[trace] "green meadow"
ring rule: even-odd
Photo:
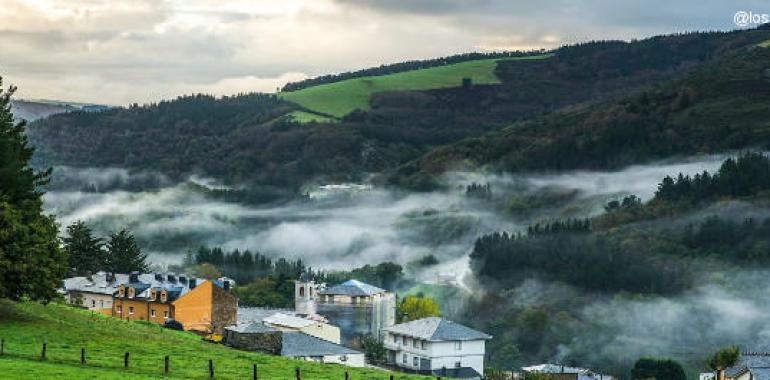
[[[209,379],[208,360],[213,360],[215,379],[251,379],[253,364],[257,365],[260,380],[294,380],[295,368],[300,367],[303,380],[343,380],[345,371],[349,372],[350,380],[387,380],[391,373],[379,370],[351,368],[333,364],[319,364],[232,349],[223,345],[205,342],[192,333],[169,330],[142,322],[126,322],[60,304],[16,303],[0,299],[0,336],[4,341],[4,354],[0,356],[0,378],[5,379],[181,379]],[[398,380],[426,379],[425,377],[393,373]],[[169,375],[164,375],[164,356],[169,356]],[[80,364],[80,348],[86,349],[86,364]],[[124,352],[129,352],[129,368],[123,369]],[[47,344],[45,361],[40,358],[43,341]]]
[[[496,58],[469,61],[453,64],[380,76],[374,76],[350,79],[337,82],[319,85],[291,92],[283,92],[279,94],[282,98],[298,104],[307,109],[339,118],[357,109],[365,110],[369,109],[369,97],[376,92],[421,90],[456,87],[460,86],[463,78],[471,78],[473,84],[496,84],[500,82],[494,73],[497,61],[502,60]],[[549,58],[549,54],[503,59],[507,60],[528,60]]]

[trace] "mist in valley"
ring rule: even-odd
[[[711,155],[630,167],[616,172],[580,172],[528,175],[505,175],[470,173],[449,173],[444,177],[448,190],[425,193],[408,193],[358,184],[335,184],[308,189],[309,198],[280,204],[257,206],[211,199],[206,190],[226,187],[212,178],[195,177],[177,184],[158,174],[130,173],[120,169],[97,169],[55,168],[53,184],[44,198],[47,212],[56,214],[63,230],[72,221],[85,220],[101,237],[126,226],[133,232],[153,263],[161,266],[180,262],[185,253],[203,245],[260,252],[275,257],[300,258],[315,269],[336,270],[389,261],[402,264],[409,279],[462,289],[439,301],[449,318],[473,319],[463,305],[491,290],[478,285],[470,269],[468,256],[477,237],[496,231],[521,232],[534,223],[566,218],[584,218],[600,214],[607,202],[633,193],[645,200],[652,198],[657,185],[664,176],[715,171],[727,156]],[[700,367],[699,361],[712,349],[736,343],[748,343],[759,336],[770,336],[766,322],[770,316],[770,273],[758,268],[752,271],[728,266],[720,270],[718,263],[707,260],[691,269],[699,279],[696,288],[675,296],[619,296],[584,292],[563,284],[547,283],[533,278],[512,289],[495,290],[502,301],[511,307],[537,305],[570,311],[591,326],[572,331],[569,343],[558,347],[558,354],[541,359],[587,365],[595,365],[610,370],[629,367],[637,357],[648,355],[670,357],[685,361],[691,369]],[[734,217],[767,215],[767,211],[738,202],[716,206],[670,222],[687,224],[717,213]],[[491,198],[479,199],[466,195],[466,186],[472,183],[491,185]],[[440,263],[428,268],[414,264],[417,260],[433,254]]]

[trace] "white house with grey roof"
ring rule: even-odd
[[[389,353],[388,358],[390,364],[415,372],[457,378],[481,378],[484,370],[485,342],[493,337],[484,333],[445,319],[436,317],[429,317],[405,323],[399,324],[386,328],[385,346]]]

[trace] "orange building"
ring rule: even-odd
[[[235,325],[237,321],[237,298],[231,293],[229,281],[220,282],[170,275],[130,273],[127,283],[118,285],[112,304],[112,316],[125,320],[139,320],[162,324],[171,319],[180,322],[185,330],[207,333],[222,333],[226,326]]]

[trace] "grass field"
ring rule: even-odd
[[[321,123],[326,122],[332,122],[336,120],[336,119],[329,117],[308,112],[304,111],[294,111],[286,115],[296,122],[302,123],[317,122]]]
[[[369,108],[369,98],[375,92],[394,91],[421,90],[440,88],[459,87],[463,78],[471,78],[473,84],[493,84],[500,83],[498,78],[494,75],[495,63],[501,59],[484,59],[470,61],[430,68],[379,76],[356,78],[333,83],[319,85],[295,91],[279,93],[285,99],[296,103],[308,109],[337,117],[341,117],[357,109],[365,110]],[[535,55],[526,57],[510,58],[504,58],[508,60],[543,59],[551,55]]]
[[[208,359],[213,360],[216,379],[251,379],[253,363],[258,365],[259,379],[270,380],[294,380],[294,368],[300,366],[303,380],[343,380],[345,370],[349,371],[351,380],[387,380],[390,373],[384,371],[352,368],[329,364],[319,364],[236,350],[217,344],[204,342],[194,334],[169,330],[139,322],[126,322],[58,304],[42,305],[35,303],[16,303],[0,300],[0,338],[4,339],[4,353],[0,358],[0,379],[7,379],[195,379],[208,379]],[[400,380],[427,379],[424,377],[395,373],[395,378]],[[163,376],[163,357],[170,356],[170,371],[168,376]],[[43,341],[47,342],[47,360],[39,360]],[[86,348],[86,365],[80,365],[80,347]],[[130,352],[129,369],[123,369],[123,354]]]

